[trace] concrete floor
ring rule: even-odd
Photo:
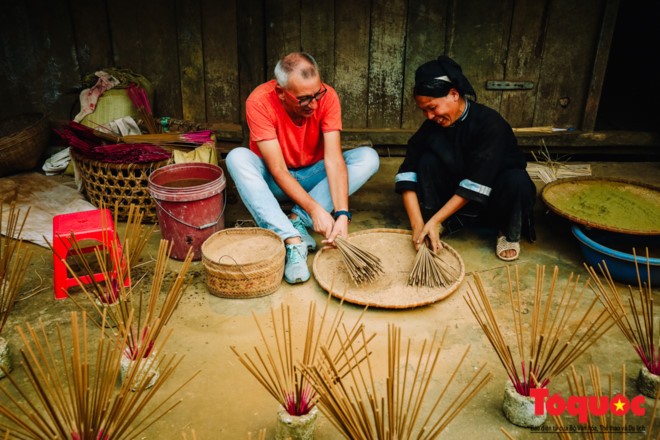
[[[238,361],[229,348],[233,345],[246,352],[260,343],[252,314],[264,322],[268,321],[270,309],[285,304],[291,307],[296,326],[303,324],[310,301],[322,308],[328,296],[313,278],[305,284],[292,286],[283,282],[276,292],[265,297],[239,300],[216,297],[207,292],[202,263],[196,261],[189,272],[195,281],[185,294],[169,325],[175,329],[167,348],[185,356],[174,377],[164,385],[164,391],[173,389],[197,370],[202,372],[179,393],[183,403],[160,421],[148,429],[142,438],[155,439],[180,439],[194,430],[197,439],[243,439],[265,427],[271,439],[275,430],[277,404]],[[506,375],[494,352],[465,303],[463,296],[477,271],[484,280],[497,313],[504,313],[508,301],[505,286],[507,264],[496,258],[494,231],[468,230],[443,238],[463,257],[466,275],[461,287],[448,299],[423,307],[403,310],[369,309],[363,319],[367,330],[378,334],[371,346],[374,351],[374,365],[377,372],[384,373],[388,323],[401,326],[403,336],[418,341],[431,338],[436,330],[448,329],[439,371],[450,369],[467,346],[472,346],[466,365],[454,381],[454,385],[462,385],[472,371],[485,361],[494,378],[445,430],[442,438],[503,438],[501,426],[517,439],[554,438],[554,435],[534,433],[510,424],[502,414],[502,398]],[[544,265],[550,272],[555,265],[560,269],[560,280],[566,280],[571,272],[586,276],[578,246],[570,232],[568,222],[547,211],[539,199],[536,219],[538,240],[533,245],[523,241],[521,257],[516,263],[524,286],[534,286],[536,265]],[[8,340],[16,361],[21,343],[15,326],[42,321],[49,327],[61,322],[66,329],[70,311],[78,309],[71,300],[54,301],[52,289],[48,286],[52,276],[52,261],[48,250],[30,244],[35,253],[26,288],[39,284],[35,272],[42,277],[47,288],[35,295],[19,300],[1,336]],[[409,228],[398,196],[392,190],[393,178],[401,158],[383,158],[379,173],[350,200],[354,214],[351,231],[375,228]],[[589,364],[599,365],[603,379],[608,373],[620,377],[622,364],[626,364],[628,396],[637,395],[634,380],[641,363],[617,328],[613,328],[575,363],[578,372],[587,377]],[[660,185],[660,162],[635,163],[592,162],[592,175],[629,178]],[[230,186],[225,220],[228,227],[250,218]],[[341,438],[336,429],[321,414],[314,439],[325,440]],[[352,323],[362,312],[362,307],[345,303],[345,322]],[[647,398],[648,416],[633,420],[629,415],[627,422],[646,426],[653,400]],[[552,382],[553,389],[568,394],[565,378],[561,377]],[[160,236],[158,232],[151,239],[147,252],[153,256]],[[25,384],[24,372],[19,366],[12,374],[20,383]],[[170,259],[170,269],[178,270],[179,262]],[[433,382],[439,387],[445,382]],[[308,260],[311,267],[313,253]]]

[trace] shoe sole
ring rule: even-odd
[[[295,281],[291,281],[285,278],[285,281],[290,284],[298,284],[303,283],[309,280],[309,276],[308,278],[304,280],[300,278],[296,278],[296,280]]]

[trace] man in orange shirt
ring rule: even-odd
[[[283,57],[274,68],[275,79],[260,85],[251,93],[246,102],[246,117],[250,131],[250,146],[233,149],[226,158],[227,167],[242,200],[259,226],[273,230],[284,239],[286,250],[285,280],[293,284],[307,281],[310,276],[306,261],[308,250],[316,249],[316,242],[306,229],[311,228],[324,237],[323,243],[331,245],[337,235],[347,236],[351,217],[348,201],[348,196],[358,189],[378,170],[379,160],[377,153],[371,147],[362,147],[342,152],[340,138],[342,126],[340,101],[335,90],[321,81],[317,63],[311,55],[303,52],[294,52]],[[279,206],[280,201],[293,201],[295,205],[288,217]]]

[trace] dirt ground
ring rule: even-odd
[[[587,278],[578,245],[570,232],[570,222],[549,212],[539,198],[536,208],[537,240],[533,245],[523,240],[521,258],[510,265],[496,258],[494,230],[468,229],[444,238],[463,258],[466,275],[460,287],[448,298],[426,306],[407,309],[368,309],[362,320],[368,332],[377,334],[372,344],[374,371],[384,381],[385,375],[388,325],[395,324],[401,328],[402,336],[418,343],[432,338],[435,332],[447,331],[438,369],[438,378],[432,382],[432,392],[438,392],[448,379],[448,373],[468,346],[470,350],[466,362],[453,380],[453,386],[461,387],[481,364],[485,363],[494,377],[444,431],[442,438],[505,438],[501,428],[517,439],[555,438],[554,434],[538,433],[510,424],[501,411],[506,376],[505,371],[465,302],[465,296],[477,273],[482,278],[506,338],[515,336],[510,328],[506,267],[518,268],[524,295],[529,299],[533,292],[537,266],[545,266],[548,280],[553,268],[558,266],[560,283],[565,283],[571,273]],[[203,265],[199,260],[193,263],[188,274],[195,279],[184,295],[169,324],[173,331],[166,350],[185,356],[173,377],[163,385],[163,393],[173,389],[199,370],[198,375],[177,394],[183,402],[139,437],[147,439],[180,439],[193,433],[197,439],[246,439],[248,433],[266,429],[269,440],[275,433],[277,404],[240,363],[229,346],[248,352],[261,342],[252,316],[267,324],[271,309],[286,305],[291,308],[294,328],[303,328],[310,302],[322,309],[329,296],[312,277],[307,283],[291,286],[283,282],[272,295],[249,299],[229,299],[211,295],[207,289]],[[67,329],[70,312],[78,309],[72,300],[54,301],[52,286],[52,257],[49,250],[35,245],[29,245],[35,254],[23,289],[34,293],[21,295],[2,335],[8,342],[16,365],[12,377],[25,386],[25,375],[18,362],[21,341],[15,326],[35,325],[40,319],[50,330],[58,323]],[[378,174],[350,200],[354,214],[351,231],[379,228],[408,229],[407,219],[392,184],[400,158],[383,158]],[[588,380],[588,365],[598,365],[604,384],[608,375],[612,375],[615,388],[621,389],[621,368],[626,367],[626,394],[631,398],[638,394],[635,381],[642,362],[615,326],[574,363],[576,370]],[[595,162],[591,164],[594,176],[622,177],[660,185],[660,163]],[[230,186],[225,222],[229,228],[251,218]],[[316,424],[315,440],[327,440],[343,438],[322,413]],[[363,306],[343,304],[344,322],[353,323],[363,312]],[[626,423],[647,427],[654,401],[646,399],[647,414],[642,417],[628,415]],[[569,395],[566,379],[560,376],[551,381],[551,391]],[[160,237],[158,230],[151,238],[145,254],[154,257]],[[182,263],[170,259],[169,270],[178,271]],[[565,423],[579,428],[575,418],[565,417]],[[629,433],[626,438],[644,438],[642,433]],[[332,300],[331,311],[340,306],[337,300]],[[654,434],[660,433],[660,425],[655,425]],[[149,272],[149,262],[140,269]],[[0,384],[7,387],[7,379],[1,379]],[[311,267],[314,254],[307,261]],[[545,426],[555,426],[549,419]]]

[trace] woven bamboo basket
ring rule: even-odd
[[[123,221],[127,219],[131,204],[135,205],[144,210],[143,222],[148,223],[157,223],[157,208],[148,190],[149,175],[155,170],[169,164],[169,159],[163,161],[132,164],[124,164],[106,163],[86,158],[71,150],[71,155],[82,182],[82,191],[91,203],[99,208],[104,207],[112,210],[116,215],[118,220]]]
[[[263,296],[273,293],[280,285],[283,277],[285,261],[285,247],[281,238],[274,232],[268,229],[255,227],[256,228],[231,228],[222,230],[211,235],[201,246],[202,260],[205,272],[207,288],[214,295],[227,298],[250,298]]]
[[[38,164],[48,143],[50,132],[49,122],[45,115],[38,113],[30,113],[12,117],[0,121],[0,177],[23,171],[34,169]]]

